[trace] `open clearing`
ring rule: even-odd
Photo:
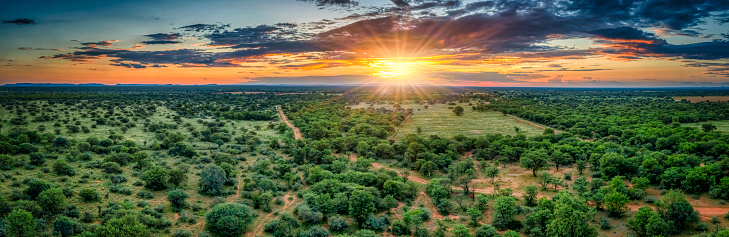
[[[416,134],[419,126],[422,130],[421,135],[425,136],[436,135],[443,137],[452,137],[457,135],[476,136],[480,134],[497,133],[508,135],[516,135],[515,127],[519,128],[520,132],[528,136],[542,135],[543,129],[530,123],[515,118],[511,116],[506,116],[499,112],[492,111],[482,112],[473,111],[469,105],[464,103],[459,103],[464,109],[464,113],[460,116],[456,116],[449,107],[455,107],[454,105],[440,104],[429,105],[427,110],[424,105],[418,104],[404,104],[401,108],[408,109],[413,109],[413,113],[395,135],[397,139],[402,139],[407,133]],[[389,109],[393,109],[393,105],[376,105],[372,107],[376,109],[382,108]],[[369,104],[362,103],[351,108],[370,108]]]
[[[673,97],[674,100],[679,101],[684,100],[684,99],[692,103],[705,102],[707,101],[712,102],[724,102],[729,101],[729,96],[681,96],[679,97]]]
[[[685,123],[681,124],[682,126],[698,128],[698,129],[702,129],[702,125],[708,123],[710,123],[716,126],[716,131],[718,131],[724,133],[729,133],[729,120],[722,120],[718,121],[712,121],[693,123]]]

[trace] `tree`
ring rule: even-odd
[[[702,130],[705,132],[711,132],[717,129],[717,128],[714,124],[710,123],[704,123],[706,124],[702,124]]]
[[[188,179],[187,172],[183,170],[179,169],[174,169],[169,171],[169,183],[176,187],[179,186],[184,185],[187,181]]]
[[[627,221],[628,225],[628,229],[632,230],[638,237],[659,236],[666,236],[668,228],[668,224],[660,218],[659,214],[651,209],[650,207],[641,207],[638,211],[632,218]]]
[[[455,106],[455,109],[454,107],[453,111],[457,116],[461,116],[464,112],[464,108],[460,106]]]
[[[28,184],[28,186],[25,191],[25,194],[29,196],[33,199],[36,199],[40,193],[50,188],[50,184],[46,183],[46,182],[41,180],[33,179]]]
[[[374,197],[371,193],[364,190],[354,190],[349,198],[349,214],[357,219],[360,223],[363,221],[371,214],[375,211]]]
[[[74,176],[75,172],[71,166],[65,161],[67,160],[59,160],[54,163],[52,167],[55,174],[62,175]]]
[[[15,209],[9,214],[5,220],[5,226],[7,233],[8,237],[32,237],[36,236],[36,228],[37,224],[31,213],[27,211],[20,209]]]
[[[684,200],[672,203],[667,206],[666,212],[664,218],[669,221],[669,225],[674,227],[678,230],[683,230],[689,223],[693,223],[699,220],[697,212],[693,208],[691,204]]]
[[[472,226],[478,226],[478,222],[482,217],[483,212],[475,208],[468,208],[467,211],[467,213],[470,218],[470,220],[469,224]]]
[[[629,198],[625,194],[618,192],[614,191],[605,195],[604,201],[608,211],[608,215],[614,217],[622,217],[626,210],[626,205],[629,201]]]
[[[169,177],[169,170],[161,166],[157,166],[153,168],[144,172],[142,176],[142,180],[145,181],[145,187],[156,191],[163,190],[167,188],[169,183],[168,181]]]
[[[492,226],[487,224],[485,224],[475,230],[474,237],[498,237],[500,236],[496,229]]]
[[[569,156],[569,154],[564,153],[558,150],[557,150],[553,152],[551,156],[551,160],[555,163],[556,169],[559,170],[559,166],[562,165],[570,164],[572,161],[572,157]]]
[[[470,230],[465,225],[461,224],[455,224],[452,229],[451,232],[452,233],[454,237],[471,237]]]
[[[90,203],[93,202],[98,202],[101,200],[100,196],[95,190],[86,188],[87,189],[82,189],[79,193],[79,197],[82,202]]]
[[[38,203],[47,213],[57,214],[61,212],[66,208],[67,204],[63,191],[59,188],[52,188],[54,189],[49,189],[42,192],[38,195]]]
[[[514,215],[516,215],[517,210],[517,206],[515,201],[513,197],[502,196],[496,199],[493,208],[493,212],[492,225],[496,228],[501,230],[506,229],[514,222]]]
[[[543,169],[547,164],[547,158],[548,156],[545,150],[537,150],[535,151],[528,151],[522,154],[520,158],[521,160],[521,167],[531,169],[535,178],[537,175],[537,171]]]
[[[201,176],[199,184],[201,192],[208,195],[215,196],[223,194],[223,186],[226,179],[225,173],[218,165],[210,164],[201,172]]]
[[[494,184],[495,178],[499,176],[499,174],[500,170],[495,166],[489,166],[484,170],[485,174],[485,176],[491,179],[492,186]]]
[[[589,212],[584,200],[579,199],[564,191],[563,191],[554,196],[556,203],[554,209],[554,220],[550,222],[547,226],[546,232],[547,236],[566,237],[577,236],[594,237],[598,235],[597,231],[593,226],[589,225],[589,221],[592,217]]]
[[[336,215],[330,218],[329,217],[328,223],[327,221],[329,227],[332,231],[337,232],[345,230],[348,226],[347,222],[345,218],[339,215]]]
[[[536,196],[538,192],[537,187],[533,185],[528,185],[525,190],[525,194],[524,199],[527,206],[532,206],[536,205]]]
[[[422,164],[419,171],[423,174],[428,177],[431,177],[434,171],[437,170],[437,164],[431,161],[426,161],[426,162]]]
[[[53,231],[54,233],[63,237],[69,237],[73,235],[77,224],[77,222],[70,218],[66,216],[58,216],[55,221],[54,219],[53,226]]]
[[[583,175],[583,172],[586,168],[586,163],[588,163],[584,160],[580,159],[576,161],[576,167],[578,171],[579,175]]]
[[[184,190],[180,189],[175,189],[167,193],[167,199],[170,203],[173,209],[176,210],[180,210],[186,207],[187,207],[188,203],[187,204],[186,200],[189,196]]]
[[[147,237],[152,235],[148,227],[138,221],[137,216],[129,214],[120,218],[114,218],[108,221],[98,228],[96,232],[99,237]]]
[[[246,229],[258,215],[247,205],[234,203],[222,203],[224,204],[219,204],[212,208],[213,209],[206,214],[206,227],[208,231],[221,236],[239,236],[244,233]]]

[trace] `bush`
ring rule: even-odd
[[[186,200],[189,196],[184,190],[180,189],[175,189],[167,193],[167,199],[170,203],[173,209],[175,210],[179,210],[187,207],[188,205],[186,201]]]
[[[210,211],[206,215],[206,226],[207,230],[213,233],[224,236],[237,236],[243,233],[248,226],[253,222],[257,215],[249,206],[243,204],[231,203],[218,204]]]
[[[106,162],[102,164],[102,166],[103,172],[111,174],[118,174],[123,172],[122,168],[121,167],[118,163],[112,162]]]
[[[192,232],[188,230],[181,229],[177,229],[173,232],[172,237],[190,237],[192,236]]]
[[[138,197],[145,199],[152,199],[154,198],[154,194],[151,192],[147,190],[140,190],[137,194]]]
[[[125,176],[121,175],[112,175],[110,179],[112,183],[116,184],[126,182],[127,180],[127,178]]]
[[[169,171],[165,168],[158,166],[146,171],[142,176],[142,178],[145,182],[145,187],[154,190],[163,190],[167,188],[169,184],[168,183],[168,178]]]
[[[93,202],[97,202],[101,201],[101,197],[100,196],[95,190],[86,188],[88,189],[82,189],[79,193],[79,197],[82,202],[90,203]]]
[[[201,193],[213,196],[215,196],[223,194],[223,186],[226,179],[225,172],[218,166],[213,164],[206,167],[201,173],[200,183],[199,184]]]
[[[133,194],[133,190],[130,187],[122,185],[112,185],[109,190],[110,192],[125,195],[129,195]]]
[[[329,227],[332,231],[337,232],[345,230],[348,226],[347,222],[345,218],[339,215],[336,215],[330,218],[329,218],[327,223]]]
[[[65,195],[63,195],[63,191],[59,188],[52,188],[54,189],[49,189],[42,192],[38,195],[38,203],[43,209],[49,213],[57,214],[62,212],[66,208],[67,204],[65,199]]]
[[[411,231],[409,227],[404,221],[400,220],[397,220],[393,222],[391,228],[391,232],[393,235],[400,236],[410,235],[411,233]]]

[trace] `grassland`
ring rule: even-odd
[[[682,126],[698,128],[698,129],[702,129],[702,125],[708,123],[712,124],[716,126],[716,131],[724,133],[729,133],[729,120],[722,120],[718,121],[712,121],[693,123],[683,123]]]
[[[519,128],[519,133],[523,133],[527,136],[541,135],[544,129],[511,116],[506,116],[499,112],[492,111],[484,112],[479,112],[473,111],[467,103],[459,103],[464,109],[463,115],[458,116],[448,107],[455,107],[454,105],[440,104],[428,105],[427,109],[422,104],[406,104],[402,105],[402,109],[413,109],[413,113],[395,135],[397,139],[402,139],[407,133],[416,134],[418,131],[418,126],[422,130],[421,134],[426,136],[435,135],[443,137],[452,137],[457,135],[476,136],[480,134],[497,133],[508,135],[516,135],[515,127]],[[376,109],[380,108],[393,109],[393,105],[386,104],[371,106]],[[351,108],[369,108],[369,104],[362,103]]]

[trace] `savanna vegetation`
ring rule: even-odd
[[[664,90],[610,89],[586,91],[566,89],[420,88],[410,91],[389,91],[373,87],[296,87],[170,86],[166,87],[96,87],[3,89],[0,93],[0,209],[0,236],[451,236],[464,237],[503,236],[726,236],[729,216],[729,144],[729,135],[723,129],[729,114],[729,102],[677,100],[673,98],[726,96],[727,90]],[[280,107],[287,121],[277,112]]]

